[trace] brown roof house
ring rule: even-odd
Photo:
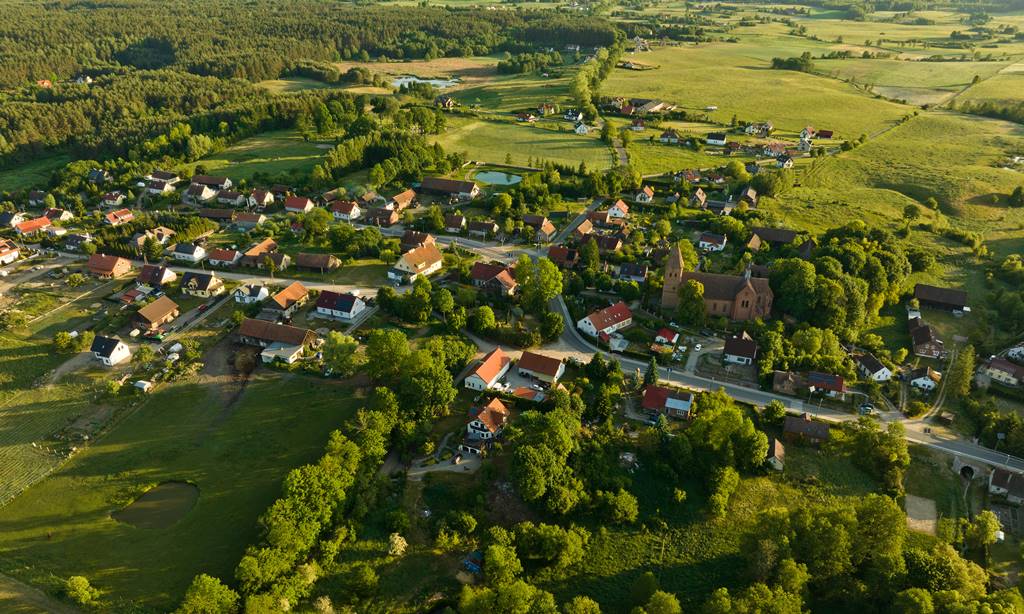
[[[273,295],[271,297],[267,304],[267,309],[278,312],[284,317],[289,317],[307,301],[309,296],[309,292],[301,283],[296,281]]]
[[[429,243],[410,250],[401,256],[392,269],[388,270],[388,278],[393,281],[404,282],[411,282],[420,276],[428,276],[440,270],[443,265],[443,256],[434,243]]]
[[[262,269],[265,257],[277,251],[278,245],[272,238],[266,238],[245,251],[241,259],[241,264],[245,266],[255,266]]]
[[[967,293],[963,290],[948,288],[937,287],[919,283],[915,285],[913,296],[920,302],[920,306],[956,312],[968,312],[971,310],[967,306]]]
[[[908,327],[914,354],[917,356],[928,358],[939,358],[945,355],[944,342],[940,339],[935,331],[931,326],[926,324],[918,317],[908,319]]]
[[[341,261],[331,254],[303,253],[299,253],[295,259],[295,265],[299,267],[314,270],[318,270],[321,274],[329,270],[335,269],[341,266]]]
[[[523,215],[523,221],[524,225],[533,228],[535,232],[535,239],[539,242],[550,242],[556,233],[556,228],[546,216],[536,215]]]
[[[804,442],[818,445],[829,440],[830,434],[830,428],[828,424],[821,422],[814,421],[807,412],[798,417],[794,416],[786,416],[783,428],[784,437],[787,441],[794,442]]]
[[[407,230],[403,235],[400,241],[400,247],[403,252],[425,245],[437,243],[435,237],[428,233],[411,230]]]
[[[166,295],[155,300],[142,308],[137,312],[135,317],[136,321],[148,331],[153,331],[170,322],[179,315],[179,306]]]
[[[132,266],[129,260],[120,257],[101,254],[92,254],[87,264],[87,268],[88,272],[99,277],[109,278],[112,277],[118,277],[127,273],[131,270]]]
[[[172,270],[164,266],[145,264],[135,281],[140,285],[145,285],[159,288],[177,280],[177,274]]]
[[[245,319],[240,326],[238,333],[239,341],[244,344],[264,348],[260,358],[263,363],[283,362],[287,364],[291,364],[298,360],[306,348],[316,343],[317,337],[313,331],[301,328],[253,319]]]
[[[516,291],[518,284],[514,278],[510,269],[507,265],[500,263],[491,263],[475,262],[469,273],[470,279],[473,285],[502,296],[512,296]]]
[[[565,367],[563,363],[560,359],[555,358],[529,351],[524,351],[521,356],[517,364],[517,370],[519,375],[536,379],[549,384],[554,384],[561,378],[564,373]]]
[[[467,201],[476,198],[479,194],[479,187],[474,182],[432,177],[428,177],[423,180],[421,188],[424,192],[451,197],[463,201]]]
[[[751,336],[745,330],[739,335],[734,336],[725,341],[723,352],[723,360],[727,363],[745,365],[753,365],[756,359],[758,346]]]

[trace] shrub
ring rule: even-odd
[[[66,594],[71,600],[80,605],[86,605],[95,601],[99,596],[99,591],[91,586],[87,578],[83,576],[71,576],[67,581],[65,587]]]

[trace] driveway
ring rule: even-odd
[[[472,473],[478,470],[482,464],[482,459],[474,455],[466,455],[459,464],[452,464],[451,460],[441,461],[435,464],[423,467],[416,465],[411,468],[407,471],[407,479],[421,481],[425,475],[429,473],[441,472],[460,473]]]

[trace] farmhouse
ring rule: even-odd
[[[909,381],[911,386],[922,390],[929,391],[933,390],[937,387],[941,380],[942,374],[929,366],[925,366],[912,370],[909,376]]]
[[[177,278],[177,274],[170,269],[164,266],[145,264],[136,279],[136,284],[160,288],[165,285],[174,282]]]
[[[133,214],[129,209],[121,209],[105,214],[105,223],[114,227],[122,225],[131,221],[135,218]]]
[[[248,206],[255,209],[262,209],[274,203],[274,195],[267,190],[259,189],[254,189],[250,194],[247,200]]]
[[[258,213],[248,213],[243,212],[235,214],[234,219],[235,225],[242,230],[250,230],[261,226],[266,220],[266,216]]]
[[[351,293],[339,293],[325,290],[320,293],[316,303],[316,313],[320,315],[338,318],[347,321],[351,321],[366,309],[366,303],[358,296]]]
[[[440,270],[443,264],[443,256],[434,243],[429,243],[413,249],[403,254],[388,274],[390,280],[411,282],[420,276],[428,276]]]
[[[235,289],[232,294],[234,301],[241,304],[250,304],[261,303],[269,297],[269,291],[266,286],[259,284],[245,284]]]
[[[217,195],[217,201],[219,204],[237,207],[243,205],[246,201],[246,199],[242,193],[230,190],[220,190]]]
[[[790,442],[803,442],[818,445],[829,440],[830,434],[830,428],[828,424],[821,422],[813,421],[809,413],[805,413],[798,417],[794,416],[787,416],[784,421],[783,432],[784,438]]]
[[[751,239],[747,242],[747,248],[753,251],[757,251],[766,246],[773,248],[778,248],[793,243],[796,239],[798,235],[797,231],[787,229],[760,227],[755,227],[751,229],[752,233]]]
[[[279,313],[281,317],[289,317],[308,300],[308,290],[299,282],[297,281],[292,283],[272,296],[266,307],[270,310]]]
[[[90,349],[96,359],[106,366],[114,366],[123,362],[129,359],[131,354],[128,346],[119,339],[115,337],[108,337],[96,335]]]
[[[502,351],[500,347],[496,347],[484,357],[480,364],[476,366],[464,380],[465,387],[474,390],[481,391],[495,388],[501,379],[508,371],[512,362],[511,358]]]
[[[460,233],[466,226],[466,219],[463,215],[453,214],[444,217],[444,224],[446,232],[454,234]]]
[[[7,265],[17,260],[20,255],[20,249],[13,241],[6,239],[0,239],[0,265]]]
[[[243,255],[241,259],[242,264],[246,266],[255,266],[262,269],[264,263],[264,259],[269,255],[277,251],[277,244],[272,238],[266,238],[248,249]]]
[[[877,382],[884,382],[889,381],[892,377],[892,373],[890,369],[884,365],[872,353],[867,352],[854,356],[854,361],[859,372],[867,379]]]
[[[479,186],[474,182],[433,177],[424,178],[420,188],[425,192],[438,195],[447,196],[462,201],[468,201],[476,198],[479,194]]]
[[[1018,386],[1024,378],[1024,368],[1001,357],[992,357],[983,367],[983,373],[987,375],[994,381],[1010,386]]]
[[[844,399],[847,391],[843,377],[838,375],[827,373],[812,371],[806,374],[806,384],[809,390],[813,393],[820,393],[830,398]]]
[[[644,390],[642,401],[642,409],[649,414],[662,415],[669,417],[684,419],[691,417],[693,397],[692,393],[684,391],[678,391],[658,385],[649,385]]]
[[[331,254],[309,253],[298,253],[295,258],[295,265],[302,268],[319,271],[322,274],[329,270],[335,269],[341,266],[341,261]]]
[[[644,186],[640,191],[635,194],[634,200],[639,203],[652,203],[654,196],[654,190],[649,186]],[[626,212],[628,214],[628,207]]]
[[[486,237],[496,235],[499,229],[497,224],[492,221],[473,221],[468,223],[468,232],[471,236]]]
[[[334,219],[341,221],[353,221],[357,219],[361,216],[362,211],[356,201],[335,201],[331,206],[331,211]]]
[[[374,225],[380,227],[388,227],[397,223],[400,219],[398,213],[393,210],[382,208],[373,208],[365,211],[365,219],[367,224]]]
[[[225,291],[224,282],[213,273],[185,272],[180,285],[181,292],[188,295],[207,298],[221,294]]]
[[[756,359],[758,347],[757,344],[747,332],[743,331],[741,335],[733,336],[725,341],[723,352],[723,360],[727,363],[745,365],[753,365]]]
[[[317,339],[316,333],[306,329],[254,319],[245,319],[239,327],[238,335],[240,343],[265,348],[261,355],[262,362],[269,363],[279,360],[289,364],[294,363],[301,355],[304,348],[314,344]]]
[[[645,282],[648,276],[649,268],[647,264],[631,263],[624,263],[619,266],[618,278],[625,281],[632,281],[641,284]]]
[[[284,207],[286,212],[293,213],[307,213],[314,208],[314,204],[311,199],[306,197],[292,196],[286,197]]]
[[[609,335],[632,324],[632,311],[621,301],[610,306],[590,314],[577,322],[577,327],[583,332],[593,337],[597,337],[602,334]]]
[[[192,183],[186,190],[182,200],[186,203],[196,205],[207,203],[215,199],[218,192],[214,187],[202,184]]]
[[[127,273],[131,270],[132,266],[130,261],[124,258],[99,254],[92,254],[89,259],[87,265],[88,272],[99,277],[107,278],[114,277],[118,277]]]
[[[555,358],[529,351],[524,351],[521,356],[517,364],[517,370],[520,376],[530,377],[549,384],[554,384],[561,378],[564,373],[565,367],[560,359]]]
[[[217,266],[233,266],[241,260],[242,256],[241,252],[233,249],[224,249],[216,248],[210,250],[207,255],[207,261],[210,265]]]
[[[498,398],[494,398],[481,408],[477,412],[473,419],[467,425],[467,437],[472,440],[488,440],[496,438],[501,434],[510,415],[509,410]]]
[[[727,134],[720,132],[712,132],[707,134],[706,139],[706,144],[714,146],[725,146],[727,139]]]
[[[660,135],[659,140],[661,143],[670,144],[678,144],[680,140],[679,134],[673,129],[666,130]]]
[[[915,317],[908,320],[908,327],[914,354],[917,356],[928,358],[939,358],[945,354],[944,345],[943,341],[939,339],[933,328],[923,322],[920,317]]]
[[[410,188],[399,193],[392,197],[385,207],[400,212],[407,208],[412,207],[418,194]]]
[[[702,250],[718,252],[723,251],[727,242],[727,237],[724,235],[707,232],[703,232],[699,238],[698,243],[698,248]]]
[[[545,216],[529,214],[523,216],[523,221],[524,225],[533,228],[535,232],[535,239],[539,242],[547,242],[551,241],[557,231],[552,222]]]
[[[969,312],[970,310],[967,306],[967,293],[962,290],[932,286],[920,283],[915,285],[913,295],[919,302],[921,306],[956,312]]]
[[[232,187],[232,182],[229,178],[222,176],[196,175],[191,178],[190,183],[193,185],[200,185],[209,187],[218,191],[222,190],[226,190]]]
[[[140,324],[148,331],[152,331],[169,322],[179,315],[179,306],[167,296],[162,296],[140,309],[136,314],[136,321]]]

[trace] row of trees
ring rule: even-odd
[[[600,84],[610,75],[623,51],[622,42],[613,46],[599,49],[593,60],[581,66],[570,85],[572,95],[578,110],[584,114],[586,121],[593,121],[599,116],[594,100]]]

